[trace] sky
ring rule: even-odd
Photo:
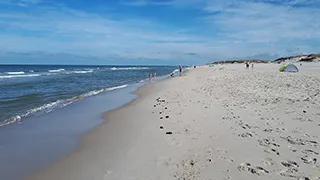
[[[232,59],[267,59],[272,60],[283,56],[314,53],[320,53],[320,0],[314,0],[89,0],[0,0],[0,64],[146,64],[155,65],[166,64],[170,65],[179,64],[201,64],[213,61]]]

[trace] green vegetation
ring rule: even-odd
[[[255,63],[268,63],[271,61],[265,60],[255,59],[252,59],[248,60],[232,60],[218,61],[210,63],[207,64],[227,64],[242,63],[248,62]]]

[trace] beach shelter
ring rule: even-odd
[[[299,72],[298,68],[294,65],[292,64],[288,64],[290,65],[286,65],[279,68],[281,69],[278,69],[282,72]]]

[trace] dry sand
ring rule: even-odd
[[[278,73],[279,64],[256,64],[254,70],[245,70],[243,65],[219,65],[213,68],[205,67],[190,70],[186,75],[145,86],[139,89],[140,98],[121,108],[105,114],[106,122],[84,138],[79,148],[76,152],[29,178],[33,180],[141,180],[163,180],[178,179],[192,180],[235,179],[239,180],[258,179],[310,179],[315,180],[320,178],[320,64],[305,64],[300,67],[301,73]]]

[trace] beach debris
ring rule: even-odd
[[[192,166],[196,165],[195,164],[195,163],[192,159],[190,162],[191,167]]]
[[[169,131],[165,133],[167,134],[168,135],[174,134],[173,133]]]

